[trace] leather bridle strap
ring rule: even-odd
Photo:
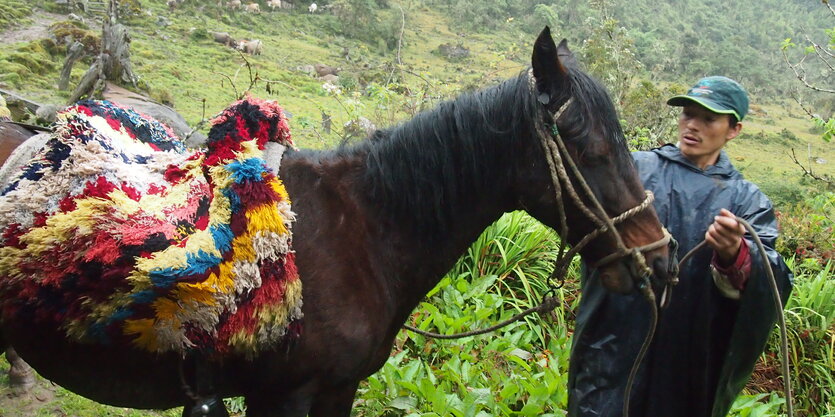
[[[568,234],[567,218],[564,206],[558,203],[562,201],[563,188],[581,212],[595,224],[596,228],[566,252],[564,243],[561,243],[552,277],[562,276],[573,258],[585,245],[601,234],[608,232],[614,238],[617,248],[616,252],[605,257],[596,263],[596,267],[628,256],[632,257],[639,276],[644,280],[643,284],[647,284],[652,271],[646,263],[643,252],[654,250],[668,244],[670,240],[669,233],[665,232],[660,240],[647,245],[634,248],[628,248],[614,225],[641,212],[650,206],[654,197],[650,191],[646,191],[646,198],[641,204],[613,218],[608,217],[605,210],[593,193],[573,160],[570,156],[557,127],[557,121],[574,100],[570,96],[551,117],[553,123],[551,132],[545,132],[537,125],[537,129],[550,171],[556,199],[558,206],[560,235],[564,237]],[[566,169],[566,165],[572,170],[577,182],[593,206],[593,209],[584,203],[578,194]],[[531,87],[536,85],[531,71]]]

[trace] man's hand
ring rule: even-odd
[[[744,227],[736,220],[734,215],[728,209],[721,209],[719,214],[708,229],[705,235],[705,239],[708,245],[716,251],[722,265],[730,265],[735,261],[739,251],[745,231]]]

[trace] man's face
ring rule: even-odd
[[[684,107],[678,121],[679,139],[679,147],[682,154],[699,167],[703,169],[716,163],[721,150],[727,142],[737,136],[741,129],[741,123],[737,123],[733,128],[729,124],[731,115],[715,113],[698,104],[694,103]]]

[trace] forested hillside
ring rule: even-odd
[[[722,73],[737,78],[754,91],[779,92],[789,88],[791,81],[779,53],[779,46],[784,38],[796,38],[805,31],[825,44],[823,29],[831,27],[826,11],[814,0],[767,0],[755,2],[731,2],[716,0],[649,1],[559,0],[548,2],[533,0],[508,2],[491,1],[448,0],[433,2],[454,17],[454,23],[465,30],[487,33],[506,30],[510,19],[517,21],[516,28],[530,32],[544,24],[549,24],[557,28],[557,33],[575,42],[583,42],[593,37],[595,31],[608,19],[615,19],[634,43],[635,57],[650,77],[671,81],[687,80],[707,74]]]

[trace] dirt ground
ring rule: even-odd
[[[8,365],[4,359],[1,367],[0,365],[0,371],[3,375],[2,382],[0,385],[0,416],[7,417],[20,416],[20,417],[37,415],[40,410],[46,410],[53,409],[58,413],[52,413],[56,415],[61,415],[58,404],[56,400],[56,391],[58,388],[50,382],[42,378],[38,378],[36,384],[26,393],[16,392],[9,387],[8,381],[5,377]]]
[[[20,42],[26,42],[38,39],[48,38],[48,27],[53,23],[67,19],[66,15],[52,13],[37,9],[31,18],[32,21],[22,26],[14,27],[10,29],[0,32],[0,39],[3,39],[3,44],[12,44]]]

